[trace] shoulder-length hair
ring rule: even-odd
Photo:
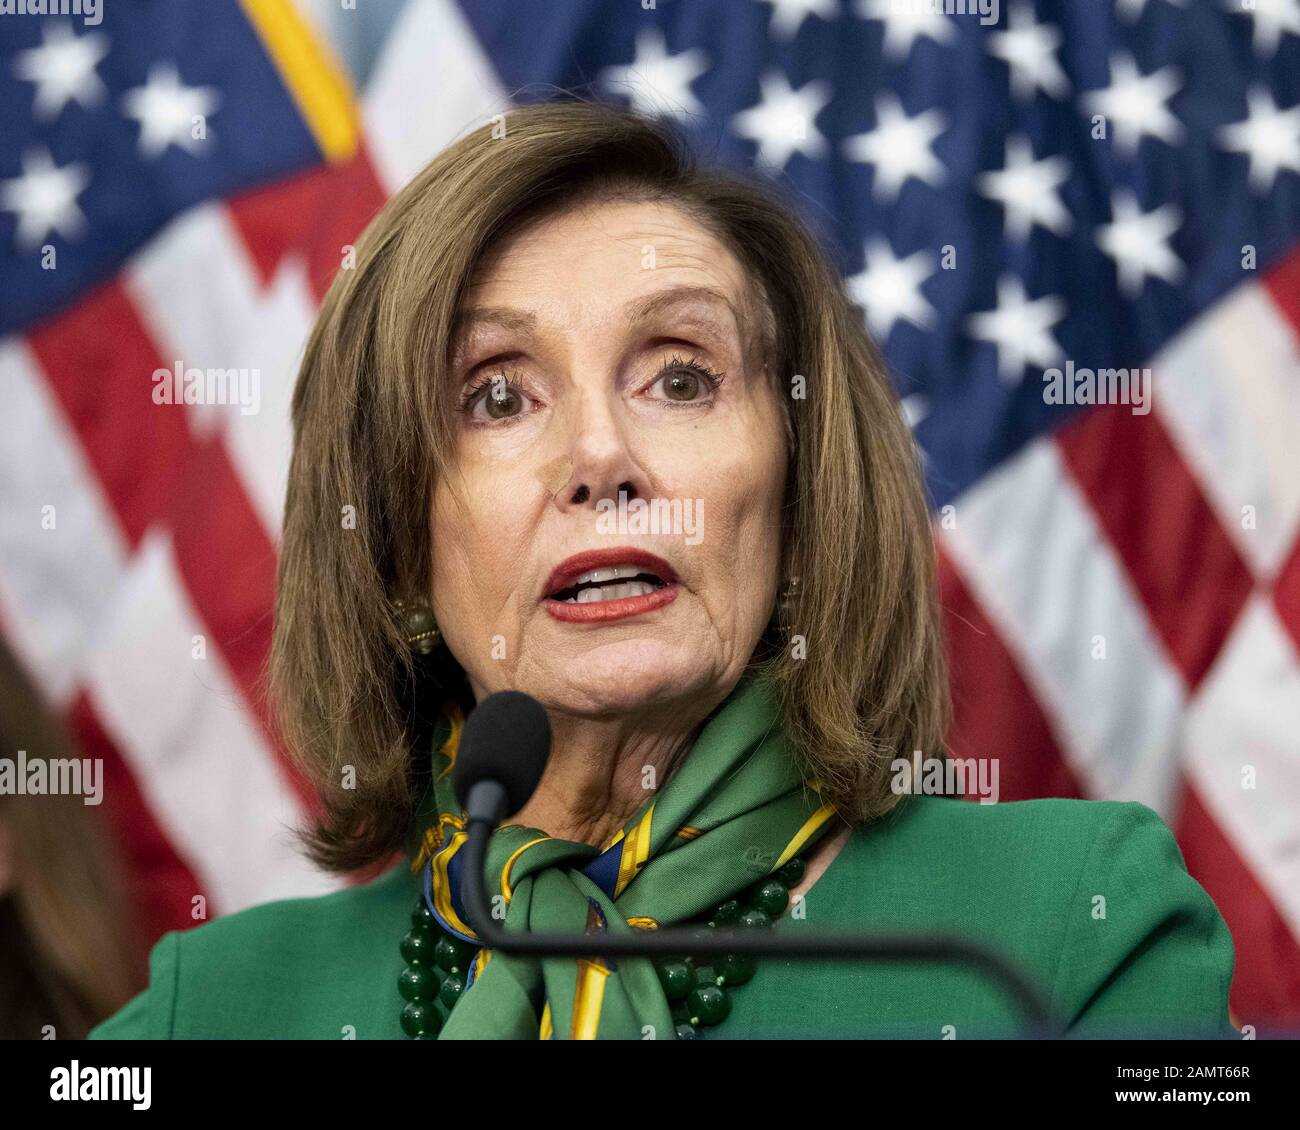
[[[487,253],[524,224],[583,202],[612,198],[662,201],[681,208],[730,248],[749,274],[766,326],[761,347],[786,412],[791,447],[784,513],[783,577],[798,578],[797,592],[773,620],[754,659],[776,683],[786,733],[810,782],[850,821],[866,821],[889,811],[901,798],[890,788],[891,761],[940,749],[948,703],[935,605],[934,550],[917,453],[882,364],[826,252],[774,190],[715,169],[700,169],[676,135],[647,117],[580,101],[518,108],[446,148],[383,208],[356,245],[354,266],[338,271],[310,336],[293,398],[294,449],[288,483],[270,675],[273,699],[288,746],[320,791],[322,809],[302,837],[314,862],[340,872],[380,863],[408,844],[427,756],[413,756],[419,670],[403,637],[400,602],[429,600],[432,491],[452,452],[453,418],[446,394],[454,320],[467,284]],[[439,692],[465,701],[464,673],[445,655]]]

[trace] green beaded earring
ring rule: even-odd
[[[432,654],[442,642],[442,634],[436,622],[431,608],[424,604],[409,604],[398,600],[397,607],[402,617],[404,638],[407,644],[416,655],[425,656]]]

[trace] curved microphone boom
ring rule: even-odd
[[[827,932],[802,934],[797,938],[752,929],[716,928],[706,932],[678,928],[638,931],[630,935],[534,933],[505,930],[490,910],[483,872],[490,835],[504,816],[521,810],[537,786],[550,755],[551,731],[545,711],[537,701],[521,691],[504,691],[487,696],[470,714],[461,737],[454,772],[455,794],[466,813],[465,876],[461,892],[468,920],[482,945],[491,950],[537,957],[604,957],[725,956],[739,953],[753,957],[953,961],[973,968],[992,978],[1016,1002],[1024,1018],[1027,1036],[1041,1037],[1059,1034],[1040,990],[1019,969],[990,947],[942,932]]]

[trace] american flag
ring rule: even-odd
[[[575,91],[673,118],[704,157],[777,180],[826,241],[888,362],[924,458],[941,555],[941,594],[954,678],[956,755],[1000,759],[1001,799],[1056,795],[1142,800],[1160,812],[1230,925],[1238,955],[1231,1002],[1239,1024],[1295,1024],[1300,1003],[1300,0],[551,0],[409,0],[381,5],[277,0],[111,0],[43,5],[65,15],[0,14],[0,405],[0,629],[106,771],[105,807],[126,851],[147,935],[189,926],[196,894],[216,913],[333,886],[300,859],[286,831],[312,803],[274,734],[258,682],[267,648],[295,366],[316,306],[351,244],[381,203],[447,143],[512,105]],[[179,367],[258,370],[260,405],[154,403],[154,373]],[[1110,369],[1145,380],[1145,403],[1054,403],[1043,375]],[[328,43],[377,41],[351,82]]]

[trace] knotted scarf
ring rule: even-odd
[[[689,923],[771,873],[821,838],[830,829],[833,811],[802,778],[792,750],[781,731],[774,688],[763,675],[747,674],[704,724],[695,743],[662,788],[647,790],[647,800],[604,848],[548,836],[536,828],[505,824],[491,835],[485,871],[489,900],[506,911],[502,924],[507,931],[564,932],[625,932]],[[669,1004],[650,959],[527,958],[482,950],[470,964],[466,988],[440,1033],[442,1039],[523,1038],[643,1039],[673,1037],[674,1027]],[[454,706],[445,712],[434,732],[432,786],[421,812],[422,843],[411,869],[423,868],[425,900],[444,930],[477,946],[477,937],[465,921],[460,890],[465,840],[463,813],[453,796],[452,775],[463,720]]]

